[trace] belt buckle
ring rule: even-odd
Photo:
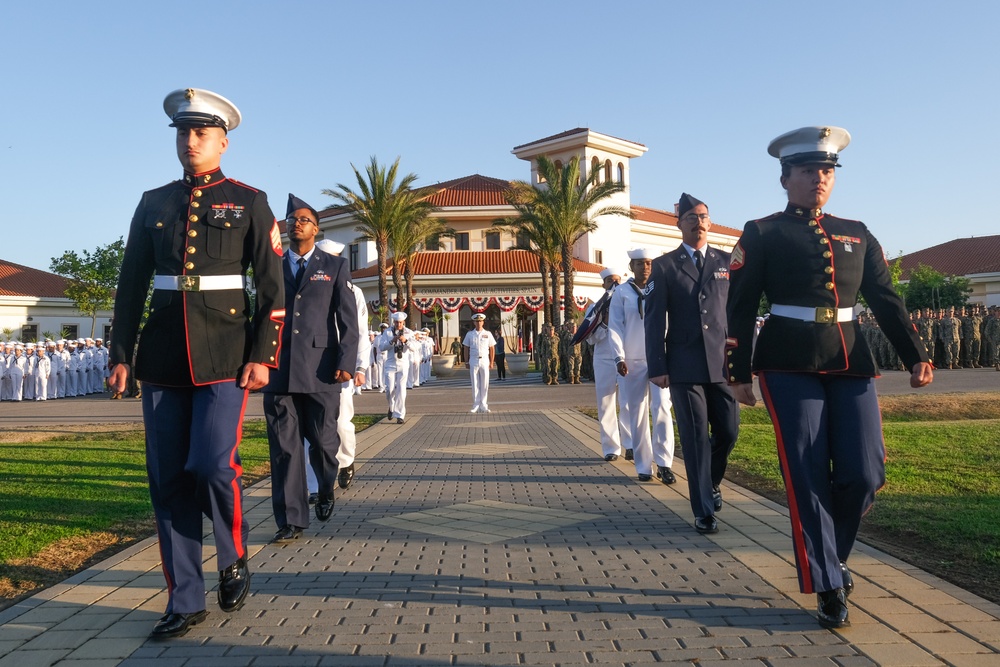
[[[816,307],[815,321],[818,323],[831,323],[836,321],[836,312],[834,308],[820,307]]]
[[[178,291],[193,292],[200,291],[200,276],[184,275],[182,276],[178,276]]]

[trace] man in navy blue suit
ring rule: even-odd
[[[654,260],[648,285],[646,326],[646,353],[650,382],[661,387],[669,387],[680,436],[696,530],[701,533],[714,533],[718,531],[715,515],[722,507],[720,484],[738,434],[739,418],[738,406],[728,385],[725,370],[726,308],[729,286],[729,253],[707,246],[708,234],[711,224],[707,205],[684,192],[678,205],[678,223],[682,236],[682,246]]]
[[[330,519],[334,504],[334,489],[338,475],[337,453],[340,445],[337,429],[342,383],[353,379],[359,338],[357,309],[351,287],[347,260],[315,249],[315,238],[319,231],[317,211],[290,193],[285,220],[290,244],[283,261],[286,302],[284,327],[279,348],[279,363],[263,392],[271,461],[273,511],[278,529],[272,541],[282,543],[297,539],[309,524],[308,490],[304,462],[304,438],[310,442],[309,459],[319,483],[316,519],[323,521]]]

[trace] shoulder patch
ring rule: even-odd
[[[745,253],[740,242],[737,242],[731,255],[730,262],[730,270],[733,271],[738,270],[743,267],[745,260]]]
[[[273,223],[270,233],[270,240],[272,245],[272,249],[280,256],[283,255],[280,232],[276,219]]]

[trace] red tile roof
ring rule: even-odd
[[[674,213],[651,208],[644,207],[633,204],[631,208],[637,220],[677,227],[678,218]],[[738,238],[742,235],[742,231],[737,229],[721,225],[713,222],[711,228],[711,232],[730,236]]]
[[[536,255],[524,250],[487,250],[485,251],[455,251],[451,252],[431,251],[418,252],[414,257],[415,275],[472,275],[538,273],[538,259]],[[574,267],[577,272],[599,273],[604,266],[574,259]],[[356,271],[351,275],[356,279],[378,276],[377,264]],[[388,266],[392,266],[391,258]]]
[[[435,192],[427,198],[437,208],[450,207],[500,206],[509,205],[503,194],[510,189],[510,182],[503,180],[476,174],[461,178],[418,189],[422,192]]]
[[[66,279],[54,274],[9,262],[4,260],[0,260],[0,296],[48,297],[65,298]]]
[[[589,132],[590,128],[576,128],[566,131],[540,139],[522,145],[516,146],[511,150],[516,151],[522,148],[566,137],[585,132]],[[620,141],[624,141],[641,146],[645,145],[629,140],[624,139],[610,135],[604,135]]]
[[[974,274],[1000,272],[1000,234],[995,236],[975,237],[958,239],[902,256],[902,279],[908,279],[909,272],[920,264],[930,267],[943,274],[964,276]]]

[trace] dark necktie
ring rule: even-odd
[[[301,284],[305,269],[306,262],[305,258],[300,257],[297,263],[298,267],[295,276],[295,284],[297,289]]]
[[[701,250],[695,250],[695,263],[700,276],[702,272],[704,267],[704,259]]]

